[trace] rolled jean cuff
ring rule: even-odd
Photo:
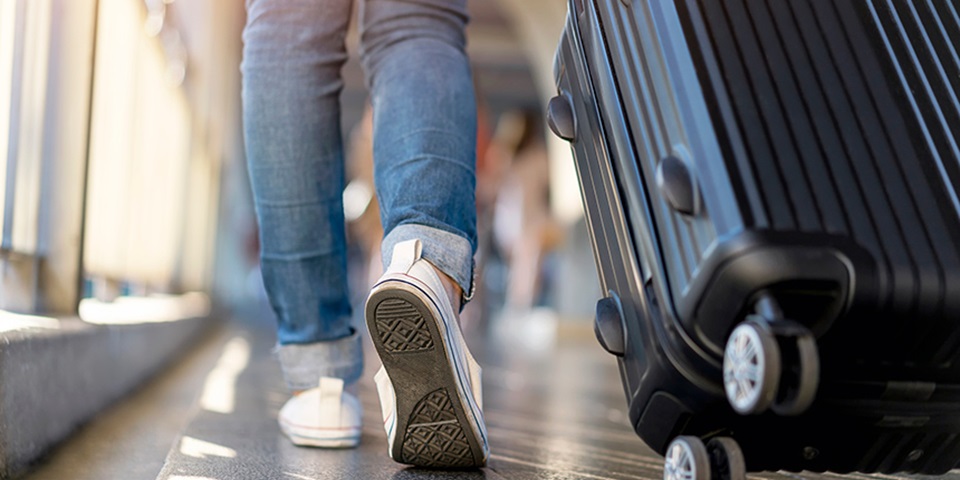
[[[419,239],[422,245],[422,257],[453,279],[462,289],[465,301],[473,297],[473,275],[474,267],[472,246],[467,239],[459,235],[428,226],[413,224],[404,224],[396,227],[386,235],[382,243],[381,250],[382,259],[385,271],[390,264],[393,251],[395,245],[406,240]]]
[[[363,369],[362,341],[359,332],[355,330],[351,335],[342,339],[305,344],[297,344],[279,345],[276,350],[287,386],[292,390],[297,391],[317,387],[320,377],[331,377],[343,379],[345,384],[355,383],[360,377]]]

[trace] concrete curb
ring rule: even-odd
[[[215,324],[211,318],[189,318],[167,322],[126,325],[91,325],[77,318],[60,318],[60,329],[33,329],[0,333],[0,479],[12,478],[103,409],[129,392],[159,370],[177,353],[197,339],[203,331]]]

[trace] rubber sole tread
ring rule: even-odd
[[[434,345],[429,331],[426,327],[424,316],[412,305],[406,301],[394,299],[388,299],[378,304],[376,308],[376,320],[378,337],[386,350],[392,353],[422,351],[433,349]]]
[[[463,429],[459,424],[448,394],[443,388],[428,395],[419,401],[409,419],[402,447],[403,460],[418,465],[436,467],[467,467],[473,464],[471,449]]]
[[[397,422],[392,457],[400,463],[432,468],[467,468],[483,466],[485,458],[479,435],[467,420],[467,413],[457,395],[458,382],[437,322],[442,320],[433,318],[431,311],[417,294],[401,289],[382,289],[371,295],[366,308],[367,323],[375,346],[395,389]]]

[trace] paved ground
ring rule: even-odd
[[[481,471],[448,473],[407,468],[390,461],[386,452],[386,441],[372,377],[379,363],[371,356],[359,390],[364,408],[364,430],[360,449],[332,451],[294,447],[280,432],[274,419],[286,396],[279,370],[270,353],[273,341],[270,329],[244,325],[232,334],[251,346],[251,361],[237,378],[236,406],[232,414],[224,414],[198,409],[172,450],[158,479],[206,478],[223,479],[252,478],[328,479],[339,478],[374,479],[432,478],[616,478],[659,477],[659,461],[651,455],[625,423],[624,403],[614,362],[598,349],[586,328],[574,327],[552,347],[542,342],[529,345],[517,340],[472,342],[484,368],[485,414],[488,426],[492,455],[489,467]]]
[[[489,466],[481,471],[442,472],[408,468],[392,462],[386,454],[386,442],[372,378],[378,364],[371,356],[360,387],[365,425],[360,448],[353,450],[321,450],[294,447],[279,431],[275,418],[286,396],[278,367],[272,358],[273,332],[270,323],[233,321],[167,373],[83,429],[27,478],[32,480],[97,478],[186,480],[289,479],[607,479],[662,478],[661,459],[646,448],[626,423],[624,399],[614,361],[599,348],[586,325],[564,327],[552,342],[549,330],[526,326],[507,336],[470,334],[475,353],[484,366],[485,411],[492,453]],[[200,393],[215,369],[235,381],[234,403],[218,413],[201,407]],[[752,478],[894,478],[889,476],[761,474]]]

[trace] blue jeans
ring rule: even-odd
[[[344,186],[344,151],[341,133],[339,95],[344,85],[339,72],[348,55],[344,43],[353,0],[247,0],[248,19],[243,35],[243,119],[248,166],[260,230],[262,272],[267,293],[278,320],[279,356],[289,388],[303,389],[315,386],[320,376],[332,376],[355,382],[362,370],[361,340],[351,325],[351,309],[347,289],[346,245],[342,193]],[[475,182],[476,108],[470,71],[465,51],[466,0],[363,0],[361,7],[361,59],[374,111],[375,181],[385,235],[383,246],[383,264],[388,265],[394,243],[417,237],[424,243],[424,257],[469,292],[472,286],[473,254],[476,248]]]

